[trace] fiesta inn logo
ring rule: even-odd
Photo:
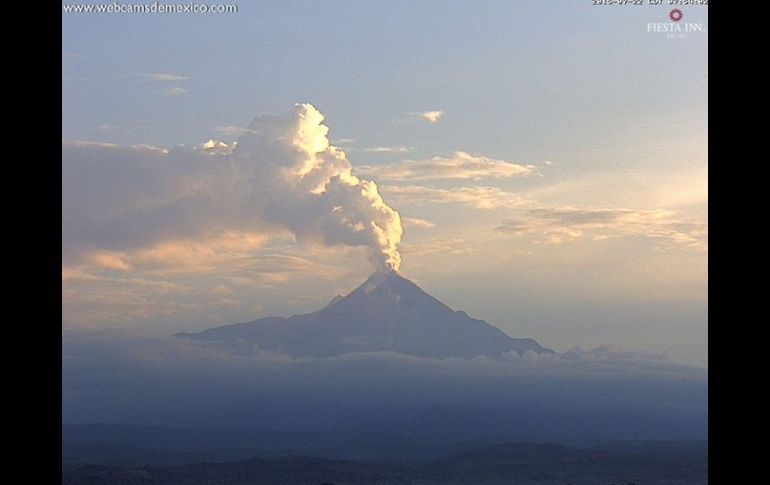
[[[686,33],[697,33],[705,31],[704,24],[699,22],[682,22],[684,15],[681,9],[674,9],[669,12],[668,16],[669,22],[649,22],[647,25],[647,33],[665,33],[668,38],[686,38]]]

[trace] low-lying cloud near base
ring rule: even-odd
[[[405,431],[404,418],[425,427],[425,436],[434,436],[433,426],[440,426],[448,441],[504,436],[508,439],[543,439],[548,436],[584,436],[597,435],[648,438],[696,437],[705,433],[707,410],[707,371],[622,352],[602,350],[584,352],[576,350],[566,356],[510,355],[497,359],[427,359],[386,352],[346,354],[330,358],[295,359],[279,353],[261,352],[248,344],[223,346],[213,343],[201,344],[175,338],[150,338],[105,332],[94,333],[64,332],[62,344],[62,416],[65,423],[117,422],[169,426],[237,428],[309,429],[348,428]]]
[[[495,358],[480,356],[472,359],[454,358],[439,359],[413,356],[392,352],[353,352],[330,357],[295,357],[276,351],[261,350],[252,342],[243,341],[237,342],[198,341],[175,337],[144,337],[116,331],[66,331],[63,336],[64,360],[75,356],[111,360],[137,366],[147,364],[159,366],[159,370],[176,368],[180,370],[188,366],[198,370],[203,368],[212,369],[222,366],[247,370],[254,375],[276,371],[285,372],[337,372],[347,370],[355,372],[447,372],[451,374],[458,371],[469,373],[510,375],[525,374],[589,374],[596,372],[624,375],[631,373],[647,373],[677,375],[701,374],[706,370],[669,363],[665,354],[626,351],[604,345],[587,351],[576,346],[563,354],[538,354],[529,350],[521,355],[512,351]]]

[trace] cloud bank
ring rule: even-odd
[[[488,179],[507,179],[515,177],[532,175],[535,169],[534,165],[521,165],[502,160],[498,160],[483,156],[477,156],[457,150],[452,157],[435,157],[425,160],[406,160],[395,164],[359,167],[359,171],[364,175],[387,181],[410,181],[452,179],[471,179],[475,180]]]
[[[397,270],[401,262],[398,247],[403,233],[399,214],[384,202],[375,183],[353,175],[351,164],[342,150],[330,145],[323,115],[311,104],[298,104],[284,116],[266,116],[255,119],[233,146],[212,141],[195,148],[179,146],[169,150],[143,146],[124,147],[97,143],[63,142],[62,191],[63,259],[64,265],[90,261],[120,271],[129,271],[136,257],[162,257],[166,249],[175,245],[188,246],[193,241],[206,248],[207,242],[257,244],[267,236],[289,232],[301,243],[329,246],[366,247],[371,261],[377,268]]]
[[[451,433],[447,441],[471,439],[463,430],[467,422],[476,434],[489,419],[490,409],[497,413],[487,436],[498,436],[503,429],[515,434],[534,420],[538,428],[526,437],[537,440],[556,435],[619,435],[626,437],[657,435],[704,433],[707,410],[707,371],[603,351],[571,354],[570,358],[526,354],[499,359],[425,359],[387,352],[368,354],[353,353],[322,359],[294,359],[279,353],[261,352],[246,343],[220,347],[214,343],[196,344],[178,339],[120,335],[110,332],[64,333],[62,343],[62,420],[68,423],[116,422],[170,426],[237,428],[327,429],[331,426],[360,429],[364,421],[385,432],[405,428],[401,413],[392,416],[388,409],[405,409],[421,423],[435,423],[425,428],[425,437],[435,438],[436,429]],[[452,414],[438,424],[427,418],[435,412],[450,409],[478,410],[460,417]],[[639,431],[639,418],[651,421]],[[564,428],[565,423],[580,426]]]
[[[502,208],[513,208],[528,204],[531,202],[510,192],[504,191],[496,187],[485,186],[460,187],[447,189],[424,186],[389,186],[383,189],[388,196],[405,203],[420,204],[428,203],[441,204],[460,204],[478,209],[487,210]]]
[[[678,212],[669,209],[636,210],[626,209],[560,207],[556,208],[540,208],[532,210],[523,217],[515,219],[505,219],[494,229],[499,232],[517,234],[540,233],[545,235],[544,243],[558,244],[568,240],[581,238],[588,233],[593,240],[602,240],[624,236],[641,236],[667,242],[674,245],[694,248],[700,250],[707,250],[708,222],[689,222],[678,219]]]

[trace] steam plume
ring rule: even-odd
[[[165,150],[143,146],[125,147],[97,143],[65,142],[62,147],[63,163],[63,258],[65,263],[88,260],[101,251],[118,251],[126,267],[130,267],[132,254],[172,241],[205,241],[233,233],[254,234],[274,232],[276,227],[289,229],[299,241],[319,244],[367,247],[370,261],[380,270],[398,270],[400,263],[398,247],[402,234],[400,215],[384,202],[375,183],[353,175],[351,164],[342,150],[330,145],[323,115],[311,104],[297,104],[285,116],[260,116],[250,124],[236,143],[230,145],[212,141],[197,148],[181,147]]]
[[[323,243],[331,245],[365,246],[369,248],[369,258],[377,268],[397,271],[400,265],[400,255],[397,248],[402,236],[402,227],[399,214],[384,202],[374,182],[361,179],[352,174],[352,166],[343,151],[329,144],[328,134],[329,128],[323,124],[324,117],[312,104],[298,104],[288,116],[280,119],[269,117],[258,118],[249,125],[247,134],[240,138],[233,155],[240,165],[252,165],[257,171],[254,176],[267,180],[264,176],[269,174],[270,188],[261,183],[253,185],[266,188],[269,196],[264,205],[264,215],[267,220],[285,225],[300,239],[313,240],[321,239]],[[284,156],[269,156],[280,153]]]

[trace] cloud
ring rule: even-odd
[[[511,208],[529,204],[530,201],[512,193],[504,191],[496,187],[482,186],[462,187],[445,189],[422,186],[383,186],[383,192],[390,198],[403,203],[418,204],[426,203],[453,204],[460,204],[480,209],[488,210],[502,208]]]
[[[436,237],[427,242],[423,242],[414,245],[408,244],[403,244],[403,252],[411,256],[418,257],[439,255],[440,256],[467,256],[474,253],[472,246],[465,240],[458,238]]]
[[[265,352],[246,342],[226,345],[167,337],[149,337],[133,332],[68,332],[62,334],[62,420],[66,423],[112,422],[182,427],[206,426],[221,429],[313,429],[361,427],[362,412],[378,430],[392,431],[394,425],[410,422],[427,437],[435,435],[434,415],[450,411],[484,407],[475,414],[449,412],[445,432],[452,432],[453,423],[467,423],[454,417],[488,418],[492,409],[496,418],[478,421],[491,426],[488,436],[499,440],[501,416],[513,416],[522,426],[530,421],[547,422],[556,415],[561,417],[552,430],[558,432],[563,423],[584,423],[578,434],[572,426],[565,435],[595,434],[610,417],[611,429],[621,425],[630,430],[639,428],[637,420],[628,419],[642,414],[666,418],[658,425],[667,432],[671,425],[696,416],[704,429],[707,406],[707,371],[652,360],[573,358],[538,358],[529,354],[507,359],[425,359],[388,352],[347,354],[328,358],[293,358],[277,352]],[[473,435],[463,435],[462,441],[474,437],[483,425],[472,426]],[[505,428],[519,431],[516,425],[508,421]],[[553,431],[538,430],[539,439]]]
[[[434,223],[426,220],[415,218],[403,217],[402,222],[406,228],[412,227],[417,228],[432,228],[436,227]]]
[[[148,81],[169,82],[173,82],[185,80],[189,79],[188,77],[175,74],[171,73],[138,73],[134,75]]]
[[[326,264],[290,254],[281,254],[274,247],[269,254],[259,253],[266,238],[254,235],[250,243],[246,234],[232,234],[225,238],[210,242],[194,241],[165,242],[149,249],[123,252],[99,251],[80,264],[68,265],[62,269],[62,315],[66,328],[98,327],[152,323],[156,325],[165,319],[190,322],[204,321],[216,324],[248,320],[262,313],[253,311],[268,291],[273,292],[289,281],[307,281],[308,277],[320,282],[336,282],[343,270]]]
[[[518,234],[539,234],[543,236],[542,243],[559,244],[569,240],[580,239],[590,232],[592,240],[601,241],[614,237],[631,236],[639,236],[661,240],[671,244],[707,250],[708,223],[704,221],[680,221],[678,211],[667,209],[637,210],[623,209],[560,207],[558,208],[540,208],[532,210],[520,218],[504,220],[494,229],[499,232]]]
[[[219,126],[214,128],[214,132],[227,136],[241,136],[250,132],[250,130],[246,128],[242,127],[234,126],[226,125],[228,126]]]
[[[203,151],[208,154],[223,155],[230,154],[237,145],[237,141],[230,144],[225,143],[219,140],[209,139],[208,141],[197,146],[196,148]]]
[[[105,358],[127,359],[139,364],[149,356],[165,360],[174,367],[198,366],[216,360],[222,363],[229,361],[233,367],[241,367],[249,375],[249,369],[261,374],[277,368],[267,369],[261,365],[272,363],[292,372],[347,373],[392,371],[398,377],[403,371],[436,372],[451,376],[456,370],[468,375],[536,373],[584,371],[591,372],[591,363],[617,364],[616,371],[623,374],[636,360],[637,370],[646,368],[655,372],[666,369],[674,373],[702,375],[706,370],[667,362],[669,354],[644,351],[628,351],[604,345],[586,351],[577,346],[562,354],[539,354],[529,351],[520,356],[515,352],[504,354],[499,358],[478,357],[472,359],[452,358],[440,359],[413,356],[387,351],[365,353],[354,352],[328,357],[294,357],[274,351],[265,351],[253,345],[233,346],[232,342],[200,341],[170,337],[147,338],[135,333],[126,335],[124,331],[81,331],[66,331],[63,336],[63,352],[66,356],[87,353]]]
[[[154,274],[195,273],[202,274],[216,272],[218,268],[225,268],[228,262],[257,258],[255,253],[261,248],[268,238],[265,234],[226,231],[216,237],[193,239],[164,240],[149,246],[135,249],[122,253],[114,252],[110,253],[128,267],[143,272],[149,272]]]
[[[534,165],[522,165],[481,156],[475,156],[465,152],[457,151],[450,158],[436,157],[425,160],[406,160],[394,164],[361,166],[355,170],[366,176],[373,177],[379,180],[392,181],[410,181],[452,179],[471,179],[475,180],[490,179],[504,179],[532,175],[535,169]]]
[[[589,350],[583,350],[580,346],[576,346],[570,349],[562,355],[562,358],[568,360],[579,360],[577,359],[598,361],[619,360],[664,361],[668,361],[670,356],[666,351],[658,353],[644,350],[638,351],[629,351],[607,345],[603,345]]]
[[[440,121],[444,114],[444,111],[440,110],[435,111],[413,112],[412,111],[411,115],[416,116],[422,118],[430,123],[436,123]]]
[[[230,289],[227,285],[221,284],[219,284],[210,289],[210,293],[222,296],[227,295],[232,295],[233,293],[232,289]]]
[[[386,153],[399,154],[408,153],[414,150],[414,147],[396,146],[390,146],[388,147],[374,147],[365,149],[366,152],[375,153]]]
[[[340,138],[332,140],[332,143],[336,145],[348,145],[352,144],[356,142],[356,139],[352,138]]]
[[[166,96],[185,96],[189,95],[189,90],[178,86],[174,86],[165,89],[160,92]]]
[[[248,249],[250,240],[290,233],[302,244],[368,248],[370,260],[378,267],[399,268],[400,256],[397,249],[402,232],[399,214],[383,201],[376,184],[352,175],[352,166],[343,151],[329,145],[324,118],[311,104],[296,105],[287,115],[261,117],[253,121],[234,147],[212,141],[196,149],[181,146],[168,150],[144,146],[125,147],[97,143],[63,142],[62,259],[67,266],[97,261],[93,254],[109,254],[112,259],[101,256],[101,267],[127,270],[154,254],[163,254],[168,261],[175,255],[204,254],[210,261],[222,249],[221,241],[234,237],[236,243]],[[189,259],[178,264],[193,264]]]
[[[96,266],[103,269],[111,269],[125,272],[131,270],[132,266],[125,261],[125,255],[119,252],[105,251],[98,251],[89,256],[92,263]]]
[[[150,277],[141,277],[125,274],[106,276],[71,269],[63,272],[62,293],[62,317],[67,326],[74,325],[81,328],[101,327],[150,320],[157,322],[164,319],[183,317],[199,317],[221,309],[215,302],[218,297],[213,297],[202,288],[161,280]]]

